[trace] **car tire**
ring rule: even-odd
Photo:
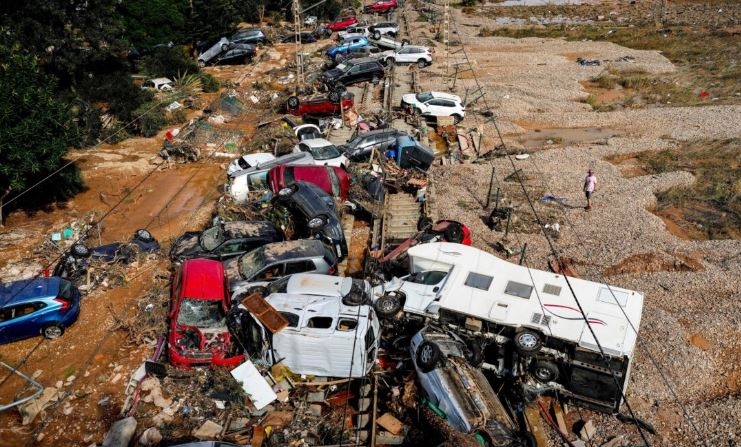
[[[331,103],[335,104],[339,104],[341,101],[341,92],[337,90],[330,90],[328,94],[328,98]]]
[[[70,249],[70,254],[75,258],[81,259],[82,258],[86,258],[90,257],[92,253],[88,247],[81,243],[75,243]]]
[[[58,338],[64,333],[64,329],[62,326],[55,324],[50,324],[43,327],[41,332],[44,338],[51,340]]]
[[[289,109],[296,109],[300,106],[300,101],[298,97],[296,96],[290,96],[287,101],[287,105]]]
[[[515,333],[514,340],[515,349],[522,355],[530,356],[538,352],[542,346],[542,337],[538,332],[528,329],[520,329]]]
[[[379,31],[375,31],[373,34],[373,39],[378,40],[381,38],[381,32]]]
[[[139,229],[135,231],[134,235],[135,239],[137,239],[141,241],[146,243],[151,242],[155,239],[154,238],[150,232],[148,230],[144,229]]]
[[[285,200],[292,196],[297,190],[299,188],[294,184],[285,187],[278,191],[276,195],[277,195],[278,199],[283,200]]]
[[[417,223],[417,231],[425,231],[425,230],[430,228],[432,224],[432,220],[428,217],[424,216],[420,216]]]
[[[389,318],[397,314],[402,308],[402,299],[403,295],[398,292],[390,292],[383,295],[375,302],[374,308],[377,314],[381,318]]]
[[[221,47],[222,52],[224,52],[228,50],[229,49],[229,45],[227,44],[222,44]]]
[[[198,60],[198,64],[199,68],[204,68],[206,65],[205,61],[201,60]]]
[[[559,377],[560,373],[557,365],[553,362],[545,360],[536,360],[533,364],[531,371],[533,376],[538,382],[545,383],[556,381]]]
[[[417,63],[418,67],[421,68],[425,68],[427,65],[427,61],[424,59],[419,59]]]
[[[464,118],[460,115],[458,114],[454,114],[452,115],[454,119],[454,124],[456,124],[460,123],[463,119]]]
[[[346,306],[359,306],[366,305],[369,301],[369,297],[364,292],[359,294],[349,294],[342,298],[342,304]]]
[[[460,224],[450,222],[446,228],[443,233],[444,237],[447,242],[460,243],[464,240],[464,233],[462,228]]]
[[[417,365],[422,372],[426,373],[434,370],[441,358],[441,353],[438,345],[430,341],[423,341],[418,347],[416,353],[416,359]]]

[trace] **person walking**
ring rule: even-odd
[[[596,176],[594,174],[592,169],[589,169],[585,178],[583,188],[587,200],[587,204],[585,210],[589,211],[591,208],[591,198],[593,194],[596,190],[597,180]]]

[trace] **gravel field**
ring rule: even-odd
[[[496,27],[491,19],[461,15],[460,9],[452,8],[460,39],[487,94],[487,102],[508,145],[517,147],[518,137],[534,129],[610,128],[621,136],[539,148],[525,160],[499,158],[487,163],[434,167],[439,217],[461,220],[472,228],[475,247],[491,251],[504,234],[489,229],[482,220],[492,166],[506,203],[514,207],[517,219],[508,238],[508,246],[527,244],[527,266],[546,270],[549,248],[518,182],[503,180],[518,167],[534,207],[544,223],[559,223],[560,231],[554,240],[557,251],[572,259],[582,277],[644,292],[646,297],[639,343],[627,399],[636,415],[654,426],[658,435],[649,437],[652,446],[734,446],[741,443],[741,311],[739,286],[741,282],[741,240],[692,241],[680,239],[669,232],[663,220],[651,212],[656,203],[655,194],[674,186],[692,184],[694,178],[688,171],[624,178],[618,168],[605,160],[606,156],[650,150],[659,151],[676,146],[679,141],[701,138],[714,139],[740,137],[741,106],[657,108],[598,113],[581,101],[588,95],[579,82],[591,79],[606,67],[583,67],[574,62],[578,56],[613,61],[628,55],[635,59],[630,66],[657,73],[674,71],[672,64],[658,52],[632,50],[606,42],[569,42],[559,39],[478,37],[479,26]],[[637,429],[608,416],[586,412],[598,425],[597,446],[616,436],[625,436],[625,446],[641,442]],[[444,64],[438,64],[423,71],[420,88],[445,91]],[[592,211],[586,212],[581,186],[587,168],[594,169],[599,181]],[[409,13],[411,35],[419,41],[432,35],[428,23],[413,22]],[[462,96],[476,85],[469,72],[456,82],[456,91]],[[485,125],[484,151],[499,143],[494,126]],[[485,120],[470,110],[462,126],[479,127]],[[539,200],[545,193],[563,199],[564,206]],[[445,49],[438,43],[436,56],[441,60]],[[695,425],[688,424],[682,405]],[[484,109],[480,101],[473,109]]]

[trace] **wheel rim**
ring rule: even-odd
[[[62,335],[62,331],[60,327],[56,326],[53,326],[45,328],[44,333],[45,337],[52,339],[52,338],[56,338]]]
[[[395,297],[391,296],[387,296],[387,299],[382,300],[380,303],[380,307],[383,312],[388,313],[392,312],[394,310],[395,306]]]
[[[433,355],[433,351],[431,346],[427,345],[421,349],[420,354],[420,358],[421,362],[427,364],[431,363]]]
[[[532,349],[536,347],[538,343],[538,338],[534,334],[528,333],[523,333],[518,336],[518,343],[524,348],[528,349]]]
[[[544,367],[540,367],[536,368],[535,373],[536,377],[542,381],[548,381],[552,380],[553,374],[551,373],[553,372],[548,369]]]

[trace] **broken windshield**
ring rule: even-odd
[[[189,326],[194,326],[198,328],[211,328],[223,326],[223,316],[221,310],[221,302],[216,300],[207,300],[188,298],[183,298],[178,315],[177,321],[178,325]]]
[[[204,249],[209,251],[213,250],[217,247],[223,242],[224,238],[223,230],[221,226],[218,225],[207,229],[203,231],[200,237],[200,244]]]
[[[341,155],[339,151],[333,144],[330,144],[326,146],[316,147],[308,147],[309,151],[312,155],[315,160],[324,160],[336,158]]]
[[[264,264],[264,259],[263,248],[261,247],[243,255],[239,258],[238,265],[239,274],[243,279],[248,280],[252,279],[262,268]]]

